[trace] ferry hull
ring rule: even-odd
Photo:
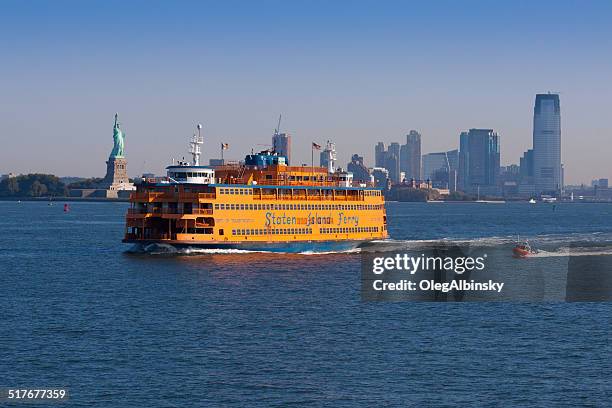
[[[133,243],[137,245],[136,253],[140,250],[145,251],[153,251],[157,248],[161,249],[171,247],[179,249],[191,248],[204,249],[217,249],[254,251],[281,253],[300,253],[311,252],[315,253],[336,252],[344,252],[356,249],[368,241],[360,240],[326,241],[277,242],[241,242],[237,243],[205,242],[159,241],[124,240],[123,243]]]

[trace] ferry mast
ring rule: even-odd
[[[197,128],[197,134],[194,133],[190,142],[190,147],[188,152],[192,154],[193,162],[193,166],[199,166],[201,151],[201,145],[203,145],[203,137],[201,134],[202,125],[198,123]]]

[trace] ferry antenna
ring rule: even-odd
[[[191,140],[190,145],[189,153],[191,153],[193,158],[193,166],[199,166],[199,162],[201,153],[201,146],[203,143],[203,138],[201,135],[202,124],[197,124],[197,134],[194,133]]]

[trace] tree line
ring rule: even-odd
[[[57,176],[48,174],[40,174],[36,173],[6,178],[0,182],[0,197],[37,197],[66,196],[68,191],[67,187]]]
[[[35,173],[5,178],[0,181],[0,197],[12,197],[16,198],[23,197],[61,197],[68,196],[71,189],[80,189],[99,188],[103,178],[93,178],[83,179],[66,185],[57,176],[50,174],[45,174]]]

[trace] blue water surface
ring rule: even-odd
[[[611,305],[607,303],[464,303],[361,302],[360,297],[360,255],[352,253],[318,255],[249,253],[212,253],[172,256],[125,254],[128,247],[120,242],[124,229],[125,203],[72,203],[70,213],[64,213],[60,204],[0,202],[0,380],[0,387],[68,387],[71,399],[62,406],[86,407],[313,406],[609,406],[612,395]],[[500,237],[515,235],[598,236],[612,233],[612,204],[560,204],[556,205],[388,203],[389,229],[394,240]]]

